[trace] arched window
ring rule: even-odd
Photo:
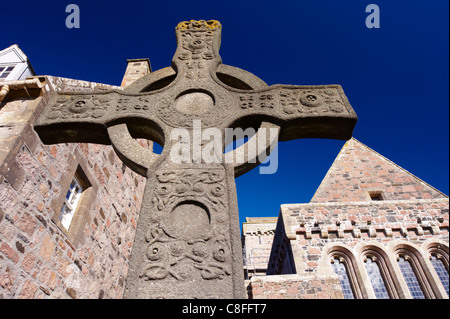
[[[426,260],[429,256],[413,246],[413,244],[405,243],[397,246],[395,253],[397,257],[398,265],[402,273],[412,298],[417,299],[432,299],[441,298],[445,296],[442,288],[439,288],[440,283],[437,279],[437,276],[433,275],[433,270],[430,262],[426,262]],[[428,255],[432,249],[428,248]]]
[[[329,254],[331,265],[332,270],[338,275],[345,299],[358,299],[367,298],[367,295],[364,289],[364,285],[362,283],[361,277],[357,269],[356,260],[353,255],[349,250],[344,247],[333,247]]]
[[[449,295],[449,277],[448,268],[446,269],[443,262],[441,257],[437,254],[432,254],[430,257],[431,262],[438,275],[438,276],[446,291],[447,295]]]
[[[393,274],[392,265],[386,253],[382,249],[375,246],[370,245],[365,247],[362,253],[364,264],[374,292],[377,299],[397,299],[401,298],[399,292],[401,290],[399,281],[395,275]]]
[[[429,253],[429,257],[432,264],[448,296],[449,294],[449,257],[447,252],[438,245],[430,248]]]
[[[405,254],[399,254],[398,259],[398,263],[401,271],[403,275],[409,290],[414,300],[415,299],[425,299],[425,296],[423,288],[418,278],[415,270],[415,266],[410,256]]]
[[[338,275],[343,293],[344,297],[344,299],[354,299],[353,289],[352,285],[350,281],[349,274],[346,264],[345,259],[341,257],[335,256],[334,256],[331,261],[331,265],[334,272]]]
[[[365,261],[365,267],[371,282],[375,295],[377,299],[390,299],[389,293],[382,275],[380,271],[380,268],[378,264],[378,258],[374,256],[366,256]]]

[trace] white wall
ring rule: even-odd
[[[19,47],[15,44],[1,51],[0,52],[0,67],[9,67],[13,66],[14,68],[9,75],[5,78],[1,78],[0,81],[7,81],[24,79],[27,77],[35,75],[35,74],[29,62],[27,57]]]

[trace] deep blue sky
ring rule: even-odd
[[[354,134],[357,139],[443,192],[449,194],[449,2],[445,0],[369,0],[249,1],[245,0],[209,1],[134,1],[61,0],[57,1],[5,1],[1,8],[0,49],[17,43],[28,56],[37,74],[58,76],[119,85],[126,67],[126,59],[149,57],[153,70],[169,66],[176,47],[174,27],[181,21],[193,19],[218,19],[223,25],[221,55],[224,63],[242,68],[255,74],[269,84],[341,84],[359,118]],[[309,202],[344,142],[329,140],[299,140],[279,143],[279,169],[275,175],[258,175],[258,169],[236,179],[241,221],[247,216],[277,216],[280,204]],[[369,29],[365,27],[366,5],[376,3],[381,9],[381,29]],[[81,14],[81,29],[67,29],[65,7],[71,3],[79,4]]]

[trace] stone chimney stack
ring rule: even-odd
[[[145,59],[127,59],[127,68],[124,75],[121,85],[121,87],[126,87],[128,86],[135,81],[144,76],[151,73],[152,72],[150,62],[148,58],[143,58]]]

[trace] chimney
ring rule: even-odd
[[[127,59],[127,66],[121,85],[121,87],[126,87],[128,86],[135,81],[146,75],[151,73],[151,67],[150,62],[148,58],[143,58],[145,59]]]

